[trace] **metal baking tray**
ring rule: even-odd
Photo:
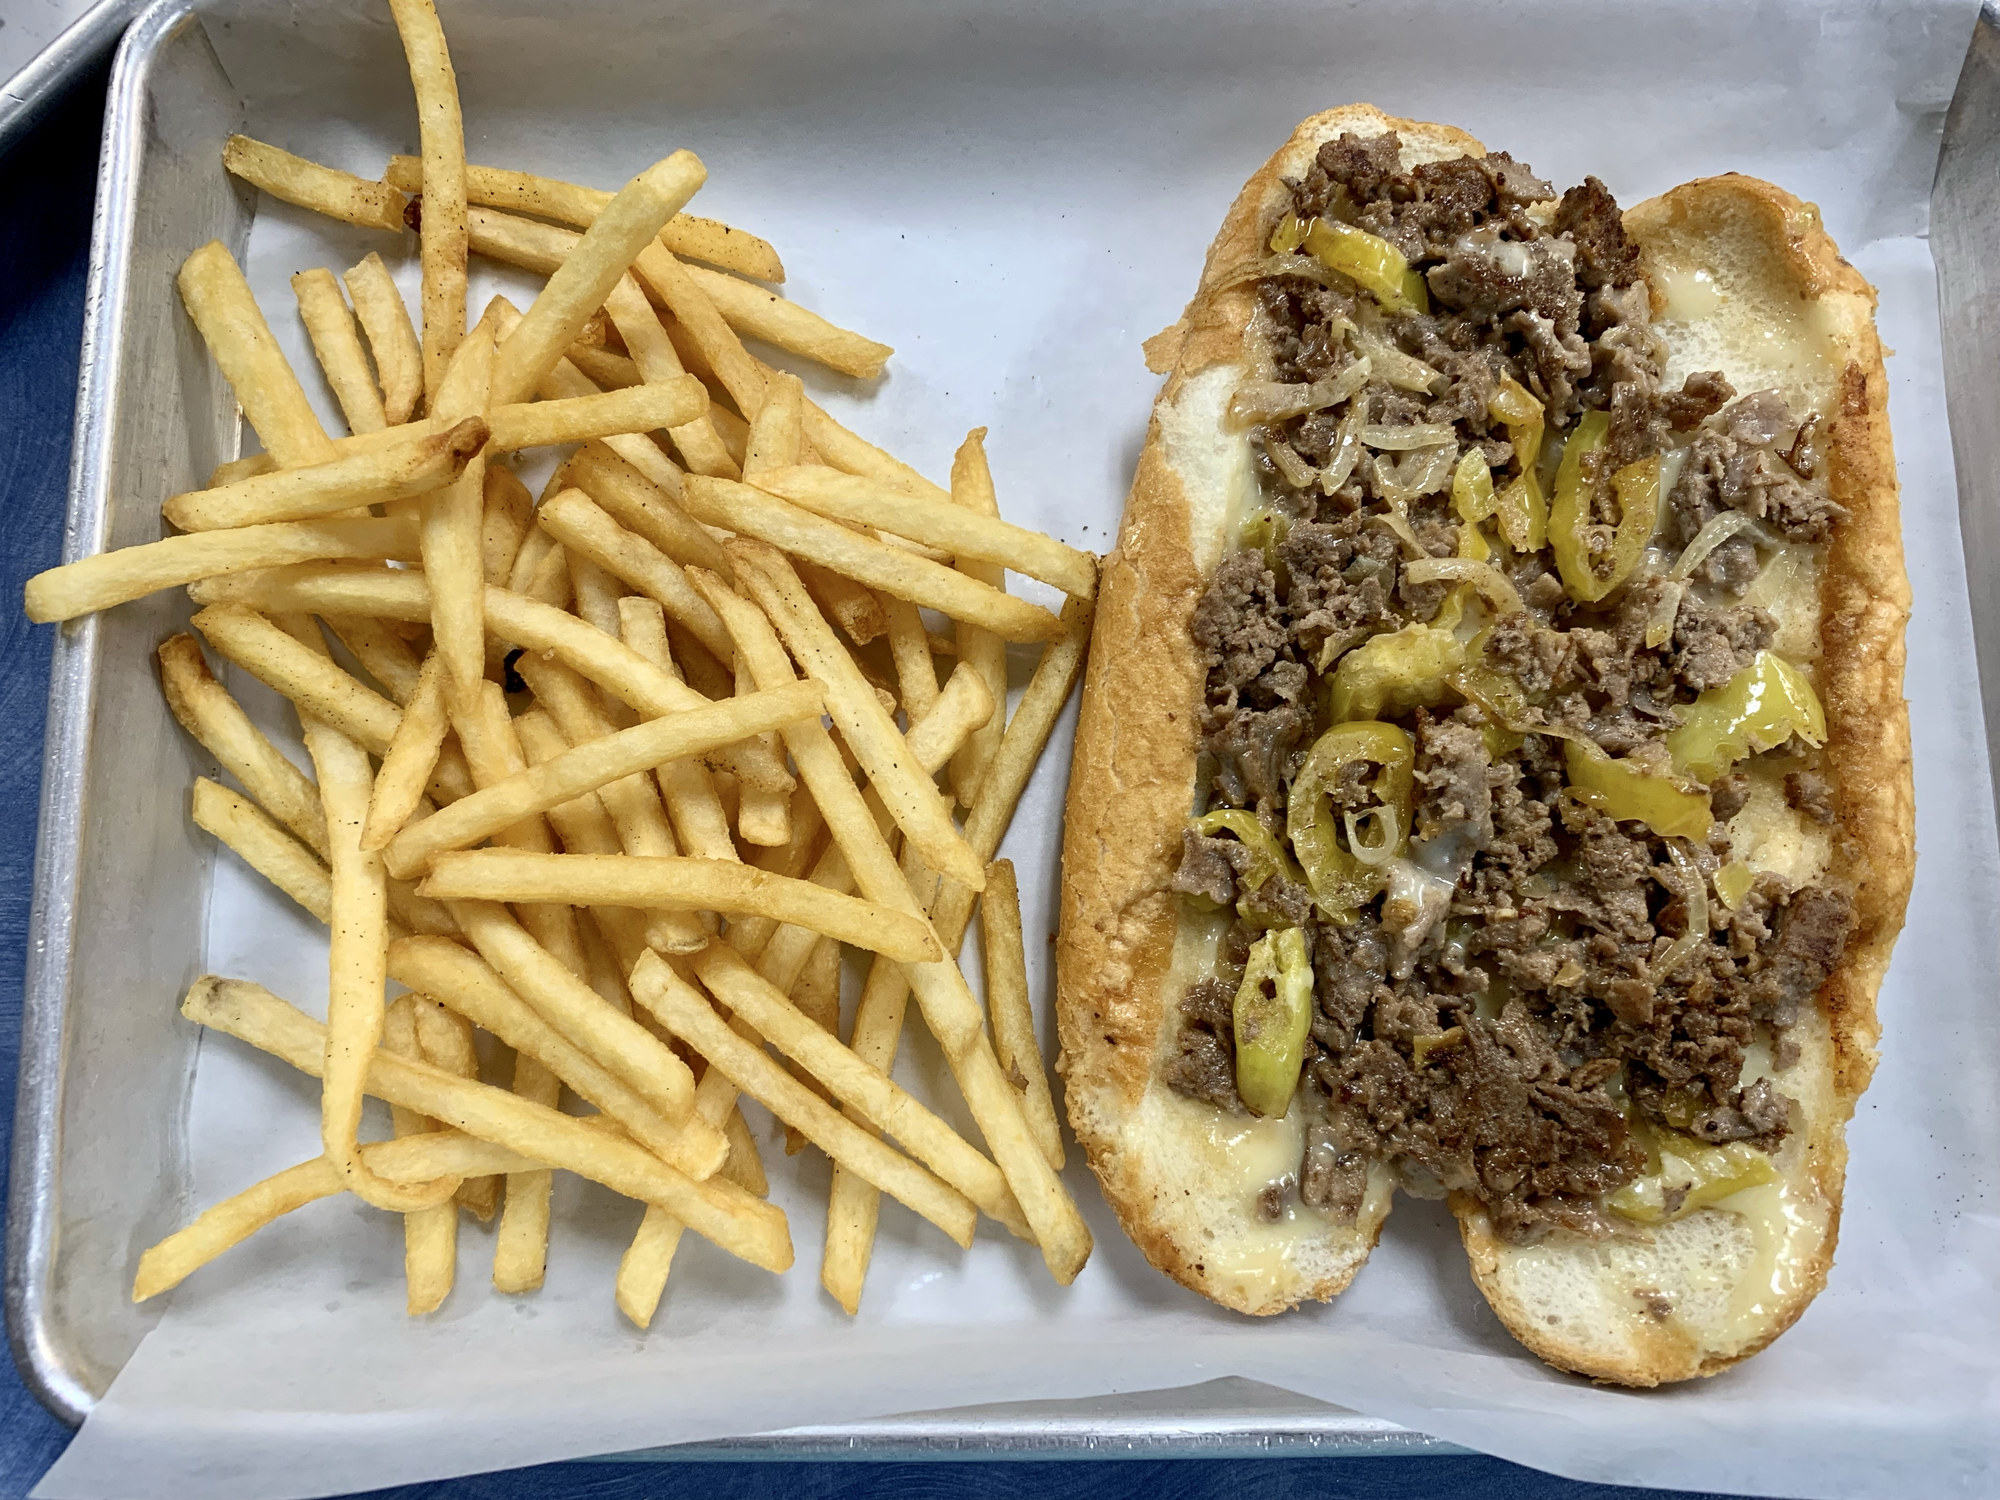
[[[195,1043],[158,996],[191,980],[201,964],[186,935],[202,928],[212,853],[189,829],[179,791],[197,768],[141,662],[189,613],[184,599],[168,594],[63,628],[54,647],[8,1228],[5,1297],[9,1337],[26,1382],[55,1413],[74,1423],[88,1413],[157,1315],[132,1306],[125,1293],[132,1258],[174,1224],[186,1171],[183,1128]],[[241,251],[256,206],[215,168],[223,138],[241,123],[243,108],[195,12],[181,0],[159,0],[131,25],[113,67],[100,172],[64,556],[69,559],[157,535],[159,475],[188,484],[239,449],[239,416],[170,291],[173,271],[193,247],[216,236]],[[1187,1390],[961,1409],[652,1450],[661,1458],[1218,1456],[1463,1451],[1415,1432],[1245,1380]],[[1985,565],[2000,544],[1995,498],[1994,332],[2000,332],[2000,292],[1980,259],[2000,201],[1992,164],[2000,133],[2000,12],[1982,14],[1948,123],[1932,211],[1966,549],[1990,730],[2000,736],[2000,586]]]
[[[144,7],[145,0],[39,0],[13,8],[0,35],[0,74],[7,78],[0,86],[0,156],[21,140],[82,75],[108,58],[132,18]]]
[[[133,1307],[126,1292],[134,1256],[174,1225],[186,1172],[183,1124],[195,1057],[195,1040],[159,996],[182,989],[202,963],[187,934],[201,931],[213,855],[188,824],[180,790],[199,769],[144,666],[154,644],[188,618],[186,600],[167,594],[62,628],[54,646],[7,1245],[6,1323],[24,1380],[57,1415],[76,1423],[89,1412],[158,1313]],[[64,558],[156,537],[162,477],[181,488],[239,450],[239,413],[173,295],[173,272],[191,249],[215,237],[242,253],[256,204],[217,168],[223,138],[243,124],[243,109],[196,12],[181,0],[161,0],[132,23],[114,62],[101,160]],[[688,1458],[1327,1453],[1460,1451],[1395,1425],[1244,1380],[1183,1391],[963,1409],[654,1450],[658,1457]]]

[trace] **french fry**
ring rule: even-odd
[[[803,404],[802,417],[805,438],[825,462],[847,473],[869,477],[900,485],[919,495],[938,501],[947,501],[950,495],[909,466],[848,430],[808,398]]]
[[[485,584],[482,544],[485,458],[483,452],[474,454],[457,478],[425,499],[422,510],[422,561],[431,596],[434,648],[443,662],[446,701],[455,706],[469,703],[484,678],[485,656],[483,609]],[[435,420],[454,421],[486,411],[497,357],[492,320],[485,318],[457,344],[441,380],[429,392]]]
[[[382,229],[399,234],[404,230],[405,195],[386,183],[369,180],[319,164],[239,133],[226,140],[222,157],[225,170],[280,200],[362,227]]]
[[[367,1071],[368,1092],[416,1109],[461,1131],[505,1147],[523,1157],[597,1181],[626,1196],[662,1206],[719,1247],[765,1269],[780,1273],[792,1263],[791,1247],[783,1212],[722,1181],[696,1182],[630,1141],[617,1139],[583,1121],[540,1107],[500,1090],[376,1052]],[[319,1074],[327,1029],[259,985],[207,976],[193,984],[181,1007],[187,1018],[267,1051],[309,1074]]]
[[[193,626],[223,655],[293,701],[303,715],[337,726],[370,753],[387,754],[402,714],[394,703],[371,690],[333,663],[325,654],[301,643],[272,620],[252,610],[225,605],[208,607],[194,615]]]
[[[886,483],[817,465],[759,471],[749,482],[820,516],[878,529],[934,546],[960,559],[984,561],[1024,573],[1079,597],[1092,597],[1097,579],[1094,557],[1048,537],[963,506],[941,505]]]
[[[41,572],[28,580],[24,593],[25,613],[36,623],[63,621],[206,578],[304,561],[342,559],[415,561],[418,555],[417,530],[408,520],[373,519],[290,521],[164,539],[99,554]]]
[[[472,1025],[465,1018],[428,997],[417,997],[412,1002],[421,1059],[460,1077],[480,1081],[480,1072]],[[497,1208],[501,1178],[493,1174],[465,1178],[456,1196],[456,1202],[483,1222],[491,1221]]]
[[[909,721],[913,724],[927,714],[938,699],[939,691],[936,668],[921,615],[917,605],[891,595],[883,600],[886,615],[888,641],[898,683],[898,693]]]
[[[764,406],[750,422],[741,474],[747,482],[764,473],[794,467],[800,462],[802,436],[801,411],[804,398],[802,385],[797,376],[787,372],[771,372],[768,377]]]
[[[681,507],[668,493],[602,443],[586,444],[570,461],[568,477],[625,528],[637,534],[681,566],[699,566],[730,577],[729,566],[719,542]]]
[[[417,810],[450,727],[443,696],[442,665],[435,651],[425,658],[418,687],[396,725],[373,787],[360,847],[370,852],[382,850]]]
[[[616,841],[609,852],[670,858],[680,851],[656,784],[641,771],[606,783],[597,794],[616,831]],[[525,659],[525,678],[572,747],[600,743],[616,732],[582,679],[558,663]],[[649,911],[645,917],[645,942],[671,953],[694,951],[705,944],[713,924],[685,910]],[[595,850],[572,850],[576,853],[608,852]]]
[[[752,420],[761,409],[767,394],[765,372],[743,347],[741,340],[674,254],[658,244],[644,248],[635,259],[632,267],[643,284],[664,304],[701,359],[729,395],[744,418]],[[701,374],[683,347],[682,358],[697,374]]]
[[[943,691],[935,693],[932,706],[924,715],[915,717],[905,738],[913,756],[927,767],[942,766],[983,727],[998,716],[998,706],[979,673],[963,662],[955,668]]]
[[[973,429],[953,458],[951,501],[973,515],[998,518],[998,506],[984,450],[985,429]],[[961,666],[972,666],[986,682],[997,703],[1005,704],[1008,671],[1005,640],[975,625],[962,626],[957,633]],[[1004,708],[977,731],[952,766],[952,785],[962,805],[971,806],[981,781],[998,747],[1005,724]],[[1005,591],[1005,572],[999,561],[961,555],[957,562],[958,570],[977,581]]]
[[[747,844],[763,847],[777,847],[787,843],[790,833],[790,796],[774,788],[744,786],[740,790],[737,818],[737,829]],[[755,745],[782,768],[777,736],[768,734],[753,742],[747,742],[745,748]],[[737,662],[735,673],[735,686],[738,696],[744,696],[755,691],[754,681],[745,664]]]
[[[695,761],[678,761],[656,768],[655,775],[684,851],[692,856],[722,860],[740,858],[730,835],[730,821],[708,769]],[[631,648],[662,671],[677,675],[676,662],[670,648],[664,611],[654,599],[628,597],[620,600],[621,635]],[[736,745],[730,765],[740,784],[788,794],[797,784],[772,748],[776,735],[767,732]],[[683,641],[682,654],[690,658],[702,648]]]
[[[685,508],[698,520],[754,538],[867,585],[938,610],[956,620],[982,625],[1009,640],[1036,641],[1050,638],[1060,631],[1055,616],[1046,609],[975,582],[940,564],[864,536],[746,484],[703,476],[688,476],[684,496]]]
[[[684,487],[682,471],[656,442],[647,434],[627,432],[592,439],[618,455],[677,503]],[[568,358],[561,358],[537,386],[537,394],[543,401],[576,400],[604,394]]]
[[[724,1005],[787,1056],[801,1063],[842,1102],[851,1105],[874,1127],[895,1137],[912,1155],[996,1219],[1019,1218],[1001,1171],[946,1123],[893,1082],[886,1073],[863,1061],[757,974],[741,956],[725,945],[714,945],[692,962],[704,986]]]
[[[207,779],[196,778],[191,801],[191,816],[196,825],[219,839],[261,875],[323,923],[331,919],[331,877],[326,865],[310,850],[297,841],[251,801]],[[406,930],[435,936],[457,934],[456,923],[442,906],[419,897],[404,882],[390,881],[388,891],[392,936]]]
[[[405,1213],[446,1201],[458,1190],[459,1178],[413,1186],[389,1184],[369,1173],[360,1157],[357,1135],[368,1064],[381,1038],[384,1019],[387,945],[386,880],[380,857],[358,847],[370,782],[369,763],[362,747],[330,725],[308,717],[304,734],[317,771],[328,828],[330,868],[328,1021],[325,1030],[321,1140],[345,1187],[374,1206]]]
[[[665,907],[761,915],[808,928],[843,942],[910,962],[930,961],[941,953],[921,919],[732,861],[569,854],[543,855],[490,849],[439,855],[419,892],[439,901],[480,900],[503,902],[571,900],[590,905],[619,905],[643,909]]]
[[[481,542],[482,572],[487,585],[505,585],[525,537],[534,525],[534,499],[512,470],[502,464],[488,464],[483,483],[483,513]]]
[[[1028,986],[1018,889],[1011,861],[997,860],[988,865],[988,883],[980,907],[989,1014],[998,1066],[1023,1096],[1023,1117],[1052,1169],[1060,1171],[1064,1164],[1064,1147],[1035,1030]]]
[[[294,274],[292,284],[300,313],[320,364],[351,431],[374,431],[387,427],[387,417],[353,315],[334,275],[322,267]]]
[[[866,645],[887,632],[887,617],[883,603],[872,590],[851,578],[799,556],[794,561],[795,569],[824,613],[834,620],[856,645]]]
[[[640,1145],[694,1179],[703,1180],[718,1170],[727,1148],[719,1133],[702,1123],[675,1125],[644,1096],[549,1021],[483,959],[457,943],[438,937],[410,936],[390,944],[388,959],[392,975],[506,1042],[520,1057],[531,1059],[617,1123]]]
[[[367,339],[382,394],[386,421],[392,426],[409,422],[423,395],[421,346],[402,297],[379,254],[371,252],[345,273],[344,280],[358,321]]]
[[[431,0],[390,0],[390,8],[404,49],[417,106],[422,151],[420,245],[422,272],[422,354],[425,393],[434,404],[447,368],[465,330],[468,248],[464,134],[458,89],[444,34]]]
[[[706,170],[692,152],[677,151],[632,179],[608,202],[548,281],[521,322],[503,343],[495,367],[495,393],[501,401],[521,401],[534,389],[639,254],[705,181]]]
[[[468,167],[468,191],[473,202],[554,220],[586,229],[612,200],[612,193],[517,171],[473,165]],[[765,240],[712,219],[681,213],[674,216],[660,232],[661,243],[675,252],[760,281],[781,282],[786,278],[778,254]],[[415,157],[392,156],[384,177],[393,185],[409,184],[412,192],[420,178],[420,164]]]
[[[648,298],[629,272],[622,276],[607,296],[605,306],[626,345],[636,370],[647,383],[670,384],[695,377],[687,376],[674,346]],[[694,472],[735,477],[739,471],[706,413],[706,387],[702,387],[704,397],[702,413],[679,424],[669,424],[671,437],[685,464]]]
[[[572,344],[565,353],[565,358],[602,390],[628,389],[642,384],[645,379],[637,364],[631,357],[606,349],[595,349]]]
[[[424,494],[452,481],[489,439],[486,421],[473,415],[440,433],[420,427],[406,429],[408,438],[391,446],[347,452],[322,463],[279,470],[217,488],[174,495],[161,506],[164,516],[183,531],[199,532],[321,517],[357,506]]]
[[[275,462],[282,467],[322,462],[333,456],[328,438],[265,319],[235,259],[219,241],[211,241],[186,257],[177,278],[183,303],[237,397],[244,414]]]
[[[530,581],[543,560],[551,550],[560,550],[552,538],[532,523],[522,540],[503,586],[507,591],[528,596]]]
[[[450,1200],[404,1214],[406,1298],[406,1311],[411,1317],[434,1311],[447,1298],[455,1277],[458,1221],[458,1204]],[[387,1007],[381,1046],[387,1053],[410,1060],[426,1061],[419,1043],[415,1018],[416,997],[405,994]],[[432,1132],[433,1121],[397,1105],[390,1110],[395,1137],[404,1138]]]
[[[781,689],[650,720],[596,742],[578,746],[556,760],[479,791],[404,829],[387,849],[390,871],[404,879],[427,867],[436,854],[472,845],[514,822],[620,778],[674,759],[700,755],[746,736],[818,715],[823,697],[816,685],[795,683]]]
[[[538,1290],[545,1278],[554,1175],[545,1166],[509,1172],[505,1178],[499,1225],[495,1237],[492,1283],[496,1291],[512,1294]],[[562,1081],[535,1058],[517,1052],[512,1087],[516,1096],[554,1112],[559,1107]]]
[[[766,1105],[781,1119],[796,1126],[830,1155],[934,1224],[961,1246],[970,1245],[977,1212],[965,1196],[924,1168],[853,1124],[779,1067],[761,1048],[739,1036],[717,1016],[706,1000],[657,956],[648,954],[635,969],[632,978],[634,997],[737,1087]]]
[[[898,824],[937,869],[975,888],[983,884],[983,870],[972,872],[973,860],[934,784],[910,756],[904,739],[781,555],[764,548],[733,544],[730,551],[739,578],[771,620],[792,653],[825,691],[827,710]]]
[[[193,1222],[149,1248],[140,1258],[131,1297],[136,1304],[166,1291],[276,1219],[309,1203],[344,1192],[338,1172],[319,1154],[208,1208]],[[529,1165],[519,1154],[454,1130],[436,1132],[362,1147],[362,1157],[370,1168],[391,1181],[420,1181],[447,1174],[497,1170]]]
[[[327,622],[335,635],[362,667],[397,704],[406,706],[414,696],[421,680],[423,662],[428,651],[421,654],[389,624],[379,619],[349,616],[333,618]]]
[[[686,272],[738,334],[754,337],[850,376],[869,380],[879,375],[893,348],[833,324],[822,316],[747,281],[700,266],[686,266]]]
[[[748,422],[725,405],[712,404],[708,414],[732,459],[739,467],[747,460]],[[683,348],[683,334],[674,341],[684,360],[688,358],[691,345]],[[669,326],[670,337],[674,337],[679,324]],[[713,393],[718,383],[709,381]],[[691,372],[698,373],[690,363]]]
[[[740,1111],[731,1111],[723,1129],[730,1143],[730,1152],[722,1170],[724,1177],[758,1197],[768,1196],[768,1181],[757,1146]]]
[[[468,212],[469,245],[474,253],[529,270],[546,278],[554,273],[582,239],[578,232],[491,208],[473,207]]]
[[[494,448],[499,451],[581,442],[596,438],[677,427],[697,419],[707,406],[707,389],[691,376],[682,375],[668,382],[643,384],[625,390],[501,406],[494,409]]]
[[[324,815],[315,785],[253,724],[232,695],[212,675],[200,647],[192,636],[182,633],[162,643],[158,654],[165,697],[177,721],[265,808],[322,856],[328,848]]]
[[[643,538],[619,525],[579,489],[567,489],[544,502],[539,513],[539,524],[574,554],[586,556],[616,577],[655,600],[712,651],[726,656],[730,648],[719,619],[689,584],[681,567]]]
[[[790,798],[788,838],[783,845],[752,850],[749,862],[771,873],[792,878],[804,878],[812,868],[822,841],[824,823],[809,790],[801,785]],[[769,919],[744,915],[730,922],[727,938],[733,947],[755,962],[780,925]]]

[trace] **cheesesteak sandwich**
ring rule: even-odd
[[[1227,1307],[1262,1315],[1341,1292],[1375,1246],[1395,1189],[1451,1200],[1479,1287],[1516,1337],[1556,1366],[1638,1386],[1712,1373],[1761,1348],[1796,1319],[1827,1276],[1842,1196],[1845,1124],[1874,1064],[1875,997],[1910,890],[1913,827],[1902,635],[1908,605],[1874,296],[1802,202],[1740,175],[1694,181],[1623,214],[1596,178],[1562,192],[1461,132],[1352,106],[1308,119],[1237,198],[1182,321],[1147,348],[1165,383],[1103,585],[1067,809],[1059,1015],[1070,1119],[1125,1229],[1160,1270]]]

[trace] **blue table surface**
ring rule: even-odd
[[[4,1185],[18,1055],[19,1013],[31,889],[51,628],[30,626],[14,604],[25,578],[59,560],[104,85],[102,72],[81,82],[68,100],[0,163],[0,1101],[0,1185]],[[688,1464],[607,1461],[553,1465],[375,1492],[402,1500],[516,1500],[527,1496],[572,1495],[611,1500],[697,1493],[715,1500],[739,1497],[956,1496],[1147,1496],[1154,1500],[1226,1495],[1241,1500],[1310,1495],[1375,1500],[1599,1500],[1671,1500],[1667,1492],[1568,1482],[1491,1458],[1441,1456],[1190,1461]],[[70,1431],[40,1407],[9,1364],[0,1363],[0,1500],[23,1496],[64,1448]]]

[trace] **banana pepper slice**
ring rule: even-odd
[[[1378,720],[1338,724],[1316,739],[1290,788],[1286,832],[1319,908],[1334,922],[1349,922],[1358,908],[1382,890],[1386,861],[1405,852],[1411,825],[1414,742],[1408,731]],[[1344,819],[1337,820],[1327,800],[1349,765],[1358,763],[1380,767],[1369,786],[1382,807],[1369,812],[1381,826],[1381,836],[1363,851],[1365,859],[1341,841]]]
[[[1713,781],[1741,759],[1779,746],[1795,734],[1815,748],[1827,740],[1824,709],[1802,671],[1775,653],[1765,649],[1745,668],[1720,687],[1707,690],[1683,711],[1683,723],[1666,737],[1665,744],[1677,768],[1706,781]]]
[[[1569,790],[1576,798],[1618,820],[1639,820],[1662,836],[1706,840],[1713,818],[1708,790],[1689,788],[1625,760],[1616,759],[1584,741],[1570,739],[1563,746]]]
[[[1656,1224],[1677,1220],[1743,1190],[1777,1181],[1778,1173],[1768,1154],[1739,1141],[1716,1147],[1680,1131],[1634,1124],[1648,1150],[1649,1171],[1608,1197],[1607,1206],[1620,1216],[1639,1223]]]
[[[1588,603],[1602,599],[1630,575],[1643,556],[1656,526],[1662,462],[1657,454],[1619,469],[1611,481],[1619,503],[1620,518],[1614,534],[1609,569],[1601,575],[1594,569],[1583,531],[1589,523],[1589,488],[1583,475],[1585,457],[1603,451],[1608,436],[1609,414],[1602,411],[1585,412],[1563,451],[1549,518],[1549,539],[1561,577],[1571,598]]]
[[[1233,1026],[1236,1049],[1236,1080],[1238,1096],[1257,1116],[1274,1117],[1285,1115],[1300,1077],[1313,1009],[1313,973],[1304,933],[1297,927],[1275,930],[1251,945],[1243,978],[1233,1002]]]
[[[1250,868],[1241,878],[1241,883],[1253,892],[1259,890],[1276,874],[1297,881],[1301,874],[1278,839],[1272,835],[1254,813],[1241,809],[1217,809],[1190,820],[1192,828],[1202,836],[1215,837],[1223,833],[1231,834],[1251,852]]]
[[[1336,724],[1379,718],[1385,709],[1402,711],[1443,702],[1449,687],[1449,677],[1466,663],[1466,650],[1450,629],[1417,623],[1394,632],[1377,635],[1342,656],[1327,686],[1330,721]]]

